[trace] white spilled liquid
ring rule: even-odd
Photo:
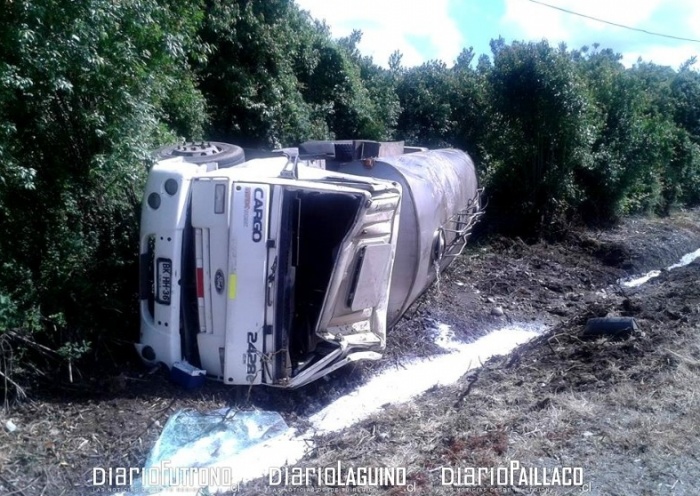
[[[653,270],[644,275],[628,280],[620,280],[619,282],[622,286],[630,288],[633,287],[638,287],[661,274],[661,270]],[[693,262],[695,259],[700,258],[700,249],[686,254],[681,257],[680,261],[668,267],[667,270],[671,270],[685,266],[686,266]]]
[[[207,467],[211,469],[226,469],[228,478],[239,484],[267,475],[270,468],[296,464],[314,446],[313,438],[318,435],[339,431],[349,427],[379,412],[389,404],[401,404],[437,385],[446,385],[454,383],[467,372],[479,367],[492,356],[509,354],[517,346],[530,340],[544,331],[544,327],[535,325],[512,325],[493,331],[471,343],[457,341],[450,326],[438,322],[431,333],[436,344],[450,353],[423,359],[418,359],[381,372],[359,387],[331,403],[309,418],[311,427],[302,434],[291,428],[272,439],[220,459],[212,460],[212,452],[217,448],[207,442],[194,442],[173,455],[170,466],[175,467],[201,466],[201,460],[208,460]],[[159,496],[182,495],[197,495],[197,489],[173,488],[155,493]],[[229,482],[226,486],[209,485],[209,491],[213,493],[233,490]]]

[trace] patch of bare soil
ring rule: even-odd
[[[435,388],[406,405],[387,405],[381,413],[339,433],[316,437],[316,448],[297,467],[356,466],[406,468],[409,486],[367,487],[364,494],[580,494],[583,488],[482,485],[478,488],[443,486],[444,468],[508,467],[511,462],[534,468],[581,467],[588,494],[700,494],[700,335],[700,261],[666,273],[635,290],[625,290],[617,284],[618,278],[670,265],[684,254],[700,247],[700,212],[696,211],[661,220],[631,219],[613,231],[572,233],[562,244],[529,243],[497,237],[471,246],[409,312],[389,335],[386,360],[347,368],[299,391],[236,388],[209,383],[199,391],[185,392],[170,384],[163,373],[148,374],[135,364],[118,376],[98,378],[93,375],[72,386],[57,380],[56,390],[33,390],[32,400],[15,406],[0,419],[14,421],[18,430],[0,432],[0,494],[26,495],[95,494],[91,481],[93,467],[140,467],[168,417],[181,408],[210,410],[226,406],[280,411],[291,425],[304,427],[309,416],[363,382],[380,368],[395,366],[410,358],[443,352],[432,343],[431,332],[437,321],[451,324],[459,338],[468,341],[509,323],[542,323],[550,330],[506,357],[496,357],[449,387]],[[581,335],[588,317],[634,316],[641,330],[624,340],[586,339]],[[248,483],[238,494],[300,494],[296,488],[270,488],[266,479]],[[311,488],[306,493],[322,493],[322,488]]]

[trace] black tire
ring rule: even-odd
[[[186,143],[183,145],[171,145],[158,149],[155,153],[155,157],[160,160],[177,157],[182,157],[187,162],[198,164],[202,164],[214,162],[218,163],[218,168],[228,168],[245,162],[245,154],[242,148],[238,146],[226,143],[218,142],[203,142],[201,143]]]

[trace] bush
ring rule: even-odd
[[[0,291],[3,315],[1,333],[11,328],[55,349],[85,350],[81,343],[88,340],[95,345],[124,336],[124,329],[135,330],[138,210],[145,174],[144,161],[153,147],[182,135],[190,137],[201,135],[204,103],[189,68],[188,58],[202,52],[196,36],[202,13],[197,5],[183,0],[127,2],[103,0],[47,1],[7,2],[0,20],[0,253]],[[38,316],[38,326],[29,326],[27,316]],[[55,315],[61,315],[60,325],[56,325]]]
[[[488,86],[490,121],[485,144],[486,186],[490,201],[489,218],[507,232],[530,235],[542,234],[575,210],[580,200],[574,177],[574,169],[586,160],[589,135],[590,108],[583,89],[583,84],[566,50],[550,47],[546,40],[538,43],[513,43],[510,47],[498,42],[493,43],[494,57],[493,65],[488,75]]]

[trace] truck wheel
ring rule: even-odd
[[[186,162],[201,164],[213,162],[218,163],[218,168],[228,168],[245,162],[245,154],[242,148],[238,146],[226,143],[218,142],[203,142],[199,143],[186,143],[182,145],[171,145],[158,149],[155,153],[156,158],[160,160],[177,157],[183,157]]]

